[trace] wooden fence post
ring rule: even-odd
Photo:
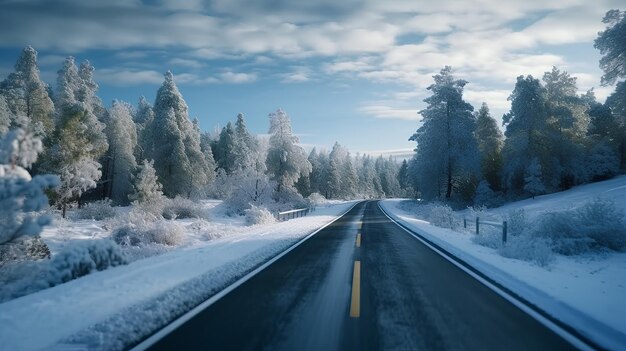
[[[479,217],[476,217],[476,233],[478,236],[479,232]]]

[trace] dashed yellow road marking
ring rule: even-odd
[[[362,234],[358,233],[356,239],[356,247],[360,247],[361,245],[361,235]]]
[[[351,300],[350,317],[355,318],[360,317],[360,261],[354,261],[354,265]]]

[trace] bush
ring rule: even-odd
[[[184,240],[184,229],[176,223],[162,219],[156,220],[146,220],[146,217],[136,216],[135,220],[115,227],[112,232],[111,237],[117,243],[122,246],[142,246],[152,244],[158,244],[170,246],[180,245]]]
[[[116,216],[116,210],[112,205],[110,199],[91,202],[86,204],[81,208],[75,211],[72,217],[75,219],[84,219],[103,220],[108,218],[112,218]]]
[[[173,199],[166,199],[164,207],[162,211],[162,216],[167,219],[175,219],[198,218],[206,218],[206,212],[201,205],[191,200],[177,196]]]
[[[27,237],[19,237],[16,239],[7,243],[0,244],[0,266],[13,262],[34,260],[50,258],[50,252],[48,247],[38,236],[34,237],[25,236]]]
[[[450,206],[444,205],[439,205],[432,208],[428,217],[430,223],[436,226],[444,228],[448,228],[453,229],[457,227],[454,212]]]
[[[502,256],[521,260],[533,262],[542,267],[548,266],[554,259],[554,253],[553,253],[550,240],[543,238],[535,238],[529,235],[518,235],[509,239],[506,245],[500,247],[499,251]]]
[[[51,263],[55,273],[61,282],[66,282],[91,273],[97,271],[101,271],[111,267],[127,264],[128,262],[124,254],[116,244],[110,240],[105,239],[101,240],[92,240],[78,241],[68,246],[54,257]]]
[[[245,210],[245,215],[246,221],[248,225],[267,224],[276,222],[276,218],[274,216],[269,210],[265,208],[252,205],[250,209]]]
[[[509,211],[505,217],[507,222],[508,229],[508,233],[512,236],[520,235],[525,232],[529,229],[529,224],[527,219],[525,209],[518,209]]]
[[[45,260],[34,262],[15,262],[4,267],[0,267],[0,302],[2,302],[55,286],[92,273],[128,263],[127,257],[113,241],[104,239],[105,240],[89,240],[72,242],[50,260]]]
[[[561,212],[544,214],[538,221],[538,225],[532,231],[535,237],[551,239],[554,252],[566,255],[575,255],[593,251],[608,249],[618,251],[623,250],[626,246],[626,229],[623,219],[623,214],[618,210],[613,202],[599,198],[597,198],[586,203],[578,209]]]
[[[310,194],[307,199],[310,205],[316,207],[321,206],[327,203],[328,201],[324,196],[317,192]]]

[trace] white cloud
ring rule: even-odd
[[[173,58],[168,61],[169,64],[175,66],[193,68],[199,68],[204,67],[204,64],[198,61],[189,59],[179,58]]]
[[[391,119],[414,120],[418,121],[421,120],[421,116],[417,114],[417,109],[399,109],[387,106],[381,105],[372,105],[359,108],[359,112],[367,114],[372,116],[376,118],[385,119]]]
[[[95,71],[95,77],[97,81],[117,86],[131,86],[145,84],[161,84],[163,81],[163,74],[159,72],[151,70],[130,70],[122,69],[106,68],[104,69],[99,69]]]
[[[253,82],[257,80],[257,75],[254,73],[238,73],[230,71],[227,71],[220,74],[220,77],[223,82],[230,83],[234,84],[249,83]]]

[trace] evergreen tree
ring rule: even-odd
[[[400,186],[405,193],[407,189],[411,188],[409,169],[408,163],[406,159],[404,159],[398,171],[397,175],[397,179]]]
[[[341,169],[341,194],[344,199],[350,199],[355,197],[357,189],[358,177],[352,158],[349,153],[347,153]]]
[[[109,182],[107,187],[108,191],[108,196],[115,204],[127,204],[128,196],[132,190],[132,186],[131,177],[137,166],[134,151],[137,144],[137,135],[136,128],[131,116],[132,106],[127,103],[115,100],[107,115],[107,124],[105,130],[108,138],[109,146],[108,154],[109,160],[106,170],[107,174],[106,178]]]
[[[53,118],[54,110],[54,106],[48,92],[48,86],[40,79],[39,70],[37,64],[37,53],[32,47],[27,46],[23,51],[15,66],[15,72],[11,73],[0,85],[0,95],[4,95],[8,107],[11,111],[13,118],[11,125],[14,128],[20,127],[26,129],[30,129],[35,133],[43,138],[46,145],[50,144],[47,138],[51,136],[54,129],[54,122]]]
[[[612,143],[617,146],[618,153],[620,160],[621,169],[626,170],[626,81],[622,81],[616,85],[616,90],[606,99],[606,105],[610,108],[615,120],[615,129],[613,134],[612,132]]]
[[[336,141],[329,155],[328,170],[328,176],[326,180],[327,198],[337,198],[341,195],[342,191],[341,186],[341,175],[342,163],[346,155],[346,151]]]
[[[188,116],[188,108],[174,81],[172,73],[168,71],[165,75],[164,83],[158,90],[154,106],[154,121],[152,125],[151,132],[154,138],[154,159],[156,172],[163,185],[163,190],[166,195],[172,197],[177,195],[190,196],[192,192],[204,188],[211,180],[211,172],[205,156],[200,147],[200,138],[199,131],[194,128]]]
[[[146,157],[152,157],[154,150],[154,138],[151,133],[153,129],[152,124],[154,120],[154,112],[152,106],[143,95],[139,100],[137,112],[134,116],[134,121],[136,126],[138,139],[137,149],[135,153],[137,159],[142,159]]]
[[[321,175],[322,171],[322,166],[319,160],[319,155],[318,157],[317,149],[314,147],[311,151],[308,157],[308,162],[312,165],[311,172],[309,176],[309,187],[310,193],[321,193],[320,188]]]
[[[229,175],[234,173],[236,169],[236,156],[235,131],[230,122],[229,121],[219,134],[219,138],[215,146],[215,159],[218,167],[224,170]]]
[[[546,93],[539,80],[535,79],[531,76],[519,76],[514,89],[509,99],[511,103],[511,111],[503,116],[503,121],[506,127],[505,135],[506,137],[503,150],[503,157],[505,161],[503,172],[504,185],[510,190],[521,192],[524,187],[524,173],[532,159],[538,158],[541,165],[549,163],[549,145],[546,134],[548,128],[547,124],[546,103]]]
[[[293,134],[289,117],[283,110],[279,109],[274,113],[269,113],[270,127],[269,131],[270,135],[269,147],[266,162],[267,169],[273,181],[277,183],[277,189],[278,197],[285,188],[291,188],[301,175],[311,173],[311,167],[304,150],[298,144],[298,138]]]
[[[162,191],[162,187],[158,180],[155,170],[153,166],[154,162],[145,160],[143,162],[139,167],[140,171],[134,178],[134,192],[129,195],[129,200],[133,202],[133,204],[147,207],[149,208],[160,205],[164,199]]]
[[[496,121],[490,114],[487,104],[483,103],[476,115],[476,130],[475,135],[478,143],[478,147],[481,157],[481,168],[484,179],[488,181],[491,189],[499,190],[502,164],[502,157],[501,152],[503,145],[503,135],[497,125]]]
[[[93,107],[88,100],[84,99],[80,92],[88,91],[90,89],[83,86],[84,82],[79,76],[73,58],[69,57],[65,62],[63,67],[59,72],[58,78],[56,111],[57,121],[54,137],[56,143],[50,150],[51,158],[44,166],[60,176],[62,182],[56,190],[56,201],[63,209],[63,217],[69,203],[80,198],[84,192],[96,187],[96,182],[101,176],[101,165],[97,160],[109,149],[103,125],[97,118],[93,112]]]
[[[543,79],[545,83],[547,122],[547,141],[550,146],[551,160],[544,169],[544,180],[554,188],[566,189],[582,181],[580,167],[584,150],[584,145],[589,122],[587,111],[588,107],[577,94],[576,78],[554,67],[551,71],[544,74]]]
[[[626,37],[626,12],[614,9],[607,12],[602,22],[608,25],[604,31],[599,32],[597,37],[594,43],[594,47],[599,50],[602,56],[600,63],[600,67],[604,72],[602,79],[602,85],[611,85],[615,83],[617,79],[626,77],[626,44],[624,40]]]
[[[11,123],[13,119],[11,110],[9,108],[5,98],[1,93],[0,95],[0,137],[7,133],[11,127]]]
[[[435,83],[428,87],[433,94],[424,100],[428,105],[426,109],[420,112],[423,117],[423,124],[410,139],[417,142],[416,159],[418,166],[418,181],[424,198],[431,199],[440,196],[440,185],[444,184],[444,199],[450,199],[457,184],[477,174],[478,154],[478,147],[474,138],[475,120],[472,113],[473,107],[462,99],[463,89],[467,82],[463,80],[456,80],[451,71],[451,67],[447,66],[439,74],[434,76]]]
[[[542,170],[540,162],[539,164],[539,159],[534,157],[526,169],[524,181],[525,181],[524,190],[532,195],[533,199],[538,195],[544,193],[546,189],[542,179]]]

